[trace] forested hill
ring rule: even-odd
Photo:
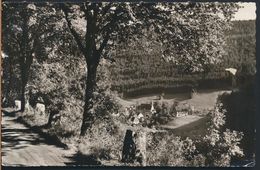
[[[160,56],[160,50],[155,44],[151,45],[151,51],[144,51],[137,45],[129,45],[116,52],[117,58],[116,63],[111,67],[112,79],[112,90],[116,90],[119,92],[123,92],[125,96],[134,96],[141,93],[146,94],[146,93],[155,92],[160,93],[160,91],[175,90],[173,89],[180,91],[181,89],[185,90],[194,84],[206,87],[210,85],[213,88],[227,86],[230,84],[230,78],[228,73],[224,71],[225,68],[230,67],[237,68],[239,75],[253,75],[255,72],[255,60],[256,56],[255,45],[255,20],[251,20],[247,21],[233,21],[233,26],[231,30],[227,32],[227,55],[223,57],[223,62],[218,65],[210,66],[210,71],[205,74],[199,73],[188,74],[180,73],[177,68],[178,67],[169,62],[164,61]],[[147,43],[145,39],[138,43]]]
[[[240,71],[246,74],[253,74],[255,70],[256,66],[255,67],[256,61],[256,40],[255,35],[256,31],[255,24],[255,20],[251,20],[247,21],[234,21],[233,24],[233,29],[227,33],[228,35],[227,42],[228,46],[227,49],[228,55],[225,59],[224,63],[230,66],[240,69]]]
[[[246,35],[255,34],[256,31],[255,26],[255,20],[244,20],[242,21],[232,21],[233,27],[232,25],[233,29],[228,33],[231,35],[246,34]]]

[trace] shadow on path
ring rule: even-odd
[[[6,117],[8,121],[13,121],[13,122],[21,124],[25,126],[24,131],[21,133],[37,133],[42,140],[36,140],[35,143],[36,145],[40,143],[36,143],[38,142],[42,142],[50,145],[54,145],[61,148],[68,149],[68,146],[60,141],[56,136],[43,132],[44,127],[38,126],[31,126],[25,121],[24,121],[22,117],[17,115],[20,111],[10,111],[2,110],[3,116]],[[17,130],[17,132],[22,129],[9,129],[7,128],[2,126],[2,132],[9,131],[11,134],[11,132],[15,134]],[[7,118],[8,116],[10,118]],[[11,119],[12,118],[14,119]],[[46,139],[48,140],[45,140]]]
[[[8,111],[3,109],[1,110],[4,115],[5,116],[12,117],[16,117],[17,115],[15,114],[21,111],[17,110],[19,111]]]
[[[28,125],[21,117],[18,117],[17,111],[13,112],[12,111],[2,110],[2,120],[1,124],[2,132],[2,166],[14,166],[18,165],[25,166],[66,166],[65,162],[69,162],[71,160],[65,157],[70,156],[76,151],[68,149],[67,145],[63,144],[55,137],[43,132],[38,128],[33,128]]]
[[[20,115],[17,111],[2,110],[2,160],[2,165],[5,166],[69,166],[73,166],[77,165],[82,166],[100,166],[101,162],[96,159],[96,157],[89,155],[84,155],[79,152],[77,152],[73,149],[68,149],[67,145],[62,143],[55,137],[43,132],[44,129],[38,126],[30,126]]]

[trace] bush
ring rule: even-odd
[[[60,110],[58,115],[55,115],[51,128],[49,129],[50,133],[54,134],[61,138],[74,136],[74,135],[78,136],[80,132],[80,127],[82,118],[83,106],[83,102],[72,97],[69,99],[65,99],[63,104],[64,104],[65,107]]]
[[[147,165],[150,166],[185,166],[189,165],[189,161],[193,158],[191,158],[196,148],[192,140],[189,139],[181,140],[181,138],[165,132],[160,132],[162,133],[150,133],[147,138]]]
[[[240,146],[244,149],[245,155],[245,157],[251,159],[255,153],[256,137],[255,127],[256,121],[255,122],[256,109],[255,94],[253,81],[252,80],[247,82],[248,83],[244,86],[240,87],[238,91],[234,91],[230,94],[225,94],[219,97],[219,101],[223,103],[222,109],[226,110],[225,117],[226,115],[226,124],[223,126],[231,130],[240,131],[244,133],[244,137],[241,142]]]
[[[100,121],[95,123],[95,124],[89,133],[80,140],[79,150],[82,154],[87,155],[92,155],[96,158],[101,160],[104,159],[113,159],[120,160],[122,147],[123,147],[123,134],[119,133],[119,132],[118,128],[114,125],[112,119],[109,123],[108,121],[104,122]]]
[[[106,90],[100,89],[99,91],[95,92],[94,93],[94,104],[93,109],[95,114],[95,118],[96,120],[101,119],[106,119],[113,114],[117,114],[121,108],[121,106],[116,100],[114,94]]]
[[[232,131],[228,129],[224,128],[225,122],[225,112],[222,108],[222,104],[218,103],[213,111],[209,113],[210,118],[207,124],[208,129],[206,134],[204,137],[194,140],[188,139],[190,138],[182,139],[169,132],[171,131],[159,133],[149,134],[147,142],[147,159],[148,165],[157,166],[230,166],[231,160],[235,157],[239,157],[243,156],[243,152],[239,145],[243,137],[243,133],[236,131]]]
[[[152,115],[151,120],[152,118],[151,122],[153,122],[152,125],[161,124],[165,124],[167,123],[175,117],[176,117],[177,112],[176,107],[176,103],[173,103],[165,101],[159,101],[161,102],[156,102],[154,103],[154,107],[156,111],[156,113]]]
[[[221,109],[223,104],[219,103],[218,103],[215,108],[210,114],[211,120],[207,123],[209,123],[209,127],[207,131],[208,131],[206,135],[203,139],[196,141],[196,145],[198,149],[198,154],[201,154],[205,156],[205,166],[230,166],[231,160],[234,157],[239,157],[243,156],[243,152],[241,148],[239,146],[243,136],[243,132],[233,131],[222,127],[225,125],[225,110]]]

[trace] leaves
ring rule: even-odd
[[[225,110],[222,109],[222,104],[218,103],[215,108],[213,112],[213,113],[210,114],[211,118],[209,123],[208,134],[201,140],[197,142],[198,147],[198,151],[206,155],[206,165],[209,166],[229,166],[231,158],[244,156],[243,150],[241,149],[240,144],[243,136],[243,132],[233,131],[228,130],[230,129],[226,129],[224,128],[225,122]]]
[[[156,39],[151,39],[150,42],[155,40],[163,44],[164,54],[168,59],[171,58],[176,61],[174,58],[178,56],[178,63],[182,63],[182,65],[191,65],[190,71],[202,71],[205,64],[216,62],[223,51],[223,32],[229,27],[229,23],[227,22],[237,9],[239,7],[234,3],[195,3],[190,2],[186,3],[89,3],[87,8],[83,10],[73,5],[74,11],[69,14],[75,18],[81,13],[85,13],[85,18],[86,22],[96,22],[94,24],[98,31],[92,33],[87,30],[91,28],[86,25],[85,33],[79,31],[78,34],[83,39],[88,36],[84,34],[92,34],[95,38],[95,43],[97,47],[101,47],[101,43],[105,43],[105,47],[100,49],[101,54],[106,54],[105,50],[110,50],[119,43],[108,43],[106,42],[123,41],[129,38],[139,37],[143,32],[143,30],[148,29],[158,35]],[[206,60],[196,60],[193,63],[193,58],[198,56],[206,58]],[[90,21],[86,18],[88,11],[93,11],[91,16]],[[71,24],[75,27],[80,24]],[[225,17],[219,17],[222,13]],[[141,36],[147,36],[146,34]]]

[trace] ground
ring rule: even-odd
[[[88,157],[84,157],[76,152],[76,149],[67,149],[60,147],[49,139],[41,135],[17,121],[17,114],[9,111],[2,111],[2,165],[7,166],[54,166],[77,165],[97,165],[96,161],[89,162],[87,161],[92,161]],[[177,118],[167,124],[162,126],[163,129],[169,129],[173,131],[176,135],[185,136],[192,138],[201,137],[196,134],[204,134],[201,132],[206,130],[205,123],[208,118],[204,115],[189,115]],[[212,91],[205,93],[199,93],[191,99],[180,101],[180,103],[186,103],[194,106],[195,109],[202,110],[213,108],[216,102],[217,96],[224,91]],[[118,100],[126,106],[136,103],[138,101],[151,100],[157,96],[151,96],[145,98],[128,101],[118,98]],[[111,165],[111,162],[102,162],[102,164]],[[117,163],[113,162],[112,164],[118,164],[118,160]],[[168,101],[175,99],[167,99]]]
[[[63,166],[73,161],[70,157],[74,157],[75,151],[70,149],[66,149],[59,147],[54,144],[50,140],[46,139],[33,131],[24,125],[16,121],[17,117],[16,115],[9,112],[2,112],[2,165],[5,166]]]

